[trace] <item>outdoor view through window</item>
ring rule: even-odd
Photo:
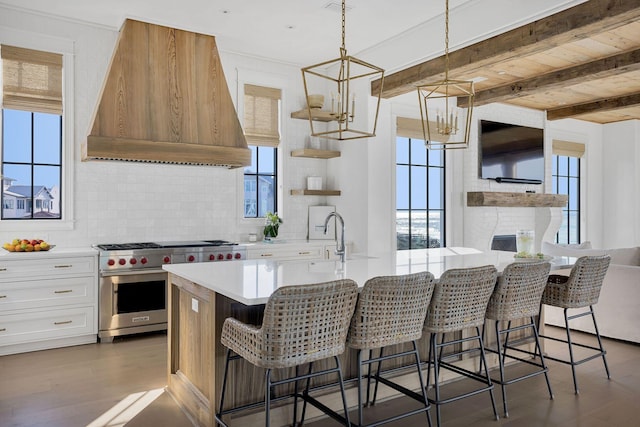
[[[397,137],[396,156],[396,222],[397,250],[441,247],[445,247],[445,202],[444,198],[445,184],[444,172],[445,168],[444,150],[427,150],[423,140],[401,137]]]
[[[62,115],[3,109],[2,136],[2,219],[61,219],[62,133]]]

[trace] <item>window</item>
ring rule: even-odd
[[[565,141],[553,140],[552,169],[552,193],[557,194],[566,194],[568,197],[567,205],[563,208],[563,219],[562,224],[556,236],[556,243],[569,244],[580,243],[580,158],[584,152],[584,145]]]
[[[423,140],[416,137],[397,136],[396,141],[396,222],[397,250],[436,247],[445,247],[445,161],[444,150],[427,150]],[[411,132],[409,128],[402,126],[399,118],[397,135],[410,135],[419,136],[419,133]]]
[[[244,88],[245,92],[244,101],[244,130],[251,153],[251,165],[244,169],[244,218],[250,218],[265,217],[267,212],[275,212],[277,208],[277,149],[280,139],[279,127],[281,90],[251,85],[246,84]]]
[[[61,185],[62,177],[62,55],[45,52],[2,45],[0,49],[2,61],[2,181],[2,219],[24,220],[35,219],[61,219],[62,215]],[[16,201],[15,208],[12,200]]]

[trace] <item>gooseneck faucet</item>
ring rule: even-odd
[[[336,217],[340,221],[341,225],[341,236],[339,244],[336,248],[335,254],[340,256],[341,262],[344,263],[345,261],[345,244],[344,233],[345,229],[344,225],[344,221],[342,217],[339,213],[335,212],[331,212],[325,219],[324,230],[324,234],[327,234],[329,220],[333,217]]]

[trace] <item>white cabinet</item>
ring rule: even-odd
[[[98,283],[97,254],[94,250],[85,250],[43,254],[38,253],[5,255],[0,258],[0,355],[10,354],[73,345],[97,342],[97,317],[98,313],[97,296]]]
[[[320,259],[324,259],[325,255],[324,244],[311,244],[307,243],[295,244],[281,244],[276,243],[272,244],[258,245],[247,248],[247,259],[266,259],[289,260]]]

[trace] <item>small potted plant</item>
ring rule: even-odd
[[[265,217],[264,238],[265,241],[270,241],[277,237],[280,224],[284,221],[279,217],[277,213],[267,212]]]

